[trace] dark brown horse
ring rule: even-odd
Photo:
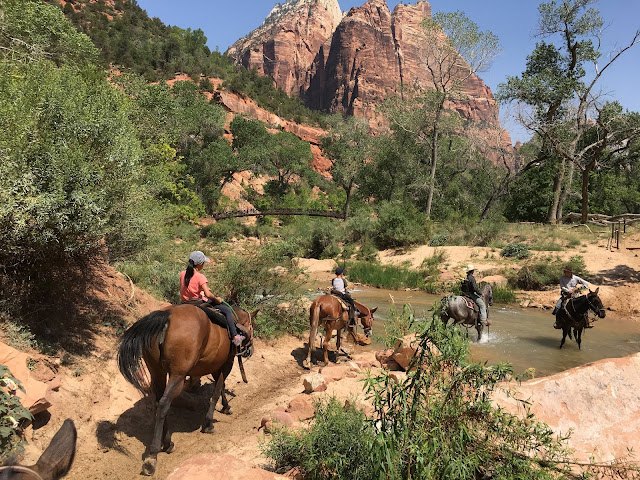
[[[325,329],[325,334],[323,344],[323,352],[324,364],[328,365],[328,346],[334,331],[337,331],[337,341],[336,345],[337,351],[340,351],[342,330],[346,327],[352,333],[353,327],[347,327],[349,322],[348,315],[348,309],[344,308],[341,302],[335,296],[326,294],[318,297],[313,301],[310,307],[310,328],[308,350],[306,359],[303,363],[304,368],[310,369],[311,352],[315,346],[315,340],[319,326],[323,325]],[[358,301],[353,301],[359,311],[358,315],[365,332],[369,337],[374,319],[373,314],[378,308],[370,310]]]
[[[144,394],[151,393],[156,402],[153,440],[143,458],[142,475],[154,475],[159,450],[170,453],[174,448],[167,422],[167,414],[172,401],[183,391],[186,377],[199,377],[211,374],[215,381],[215,388],[202,427],[202,432],[213,433],[213,416],[218,399],[223,395],[223,412],[230,413],[224,394],[224,383],[231,370],[238,351],[230,340],[226,329],[211,322],[203,310],[193,305],[176,305],[163,310],[153,312],[132,325],[124,334],[118,353],[119,372],[134,386]],[[241,330],[249,334],[241,348],[252,349],[253,320],[257,312],[250,314],[243,310],[234,308]],[[146,378],[142,360],[146,364],[150,378]],[[241,357],[238,358],[242,372]]]
[[[52,439],[49,445],[40,457],[35,465],[30,466],[14,465],[7,465],[0,467],[0,480],[56,480],[66,475],[71,467],[74,459],[77,435],[76,429],[72,420],[67,419]]]
[[[581,338],[583,330],[587,327],[588,317],[588,313],[591,309],[599,318],[605,318],[606,313],[602,303],[598,295],[599,287],[593,292],[589,291],[588,294],[569,299],[564,308],[559,309],[556,315],[557,322],[563,330],[563,334],[560,346],[562,348],[568,335],[571,340],[572,337],[571,332],[573,329],[573,335],[581,350]]]

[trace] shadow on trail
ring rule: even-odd
[[[640,271],[634,269],[626,265],[619,265],[611,269],[603,271],[593,276],[595,282],[600,285],[607,286],[620,286],[629,283],[636,283],[640,282]]]
[[[306,358],[308,350],[308,343],[305,342],[302,347],[299,347],[291,351],[291,355],[296,361],[299,366],[304,369],[303,363]],[[311,350],[311,366],[320,366],[319,363],[323,361],[323,352],[321,347],[317,347]],[[329,362],[335,364],[339,363],[339,359],[345,358],[345,354],[338,355],[335,349],[335,345],[330,345],[328,353]],[[343,349],[345,346],[343,343]]]
[[[119,442],[120,433],[135,438],[148,448],[152,440],[154,416],[154,407],[150,396],[145,396],[139,400],[130,408],[121,414],[115,423],[110,421],[100,421],[97,427],[96,437],[99,444],[102,448],[117,451],[126,455],[133,455],[130,451]],[[200,431],[215,387],[215,383],[205,383],[188,392],[183,392],[173,403],[168,414],[168,425],[172,434],[180,432],[184,433],[191,432],[195,435],[203,435]],[[224,389],[231,403],[236,394]],[[216,411],[220,415],[221,403]],[[219,422],[214,417],[214,423]]]

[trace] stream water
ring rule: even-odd
[[[576,342],[568,339],[561,350],[559,346],[562,335],[561,331],[553,328],[554,319],[549,310],[524,309],[517,306],[494,304],[490,309],[491,324],[488,339],[483,333],[483,342],[477,343],[477,333],[474,328],[469,330],[473,360],[495,363],[502,361],[512,363],[515,373],[521,373],[530,368],[534,368],[536,377],[548,375],[591,362],[606,358],[621,357],[640,352],[640,323],[618,317],[609,312],[605,319],[599,319],[595,324],[594,328],[585,330],[582,339],[582,349],[579,350]],[[397,291],[363,287],[351,291],[354,297],[370,308],[379,307],[375,314],[373,347],[382,348],[381,344],[376,345],[375,336],[383,333],[383,322],[388,318],[391,307],[401,312],[404,304],[411,304],[417,316],[431,315],[428,311],[435,303],[440,301],[441,296],[412,291]]]

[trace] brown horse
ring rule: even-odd
[[[193,305],[176,305],[163,310],[152,312],[131,326],[124,334],[118,353],[119,372],[134,386],[144,394],[151,393],[155,399],[155,419],[153,440],[143,458],[142,475],[154,475],[159,450],[170,453],[174,448],[167,422],[167,414],[172,401],[183,391],[186,377],[199,377],[211,374],[215,381],[215,387],[201,431],[205,433],[213,433],[213,416],[218,399],[223,396],[223,413],[231,413],[223,393],[225,380],[231,371],[238,350],[229,339],[226,329],[211,322],[203,310]],[[234,307],[240,328],[248,335],[241,348],[252,352],[253,320],[257,312],[250,313]],[[146,365],[150,376],[149,382],[142,367],[142,359]],[[238,358],[241,370],[245,379],[240,356]]]
[[[308,350],[306,359],[303,363],[304,368],[310,369],[311,352],[314,347],[318,328],[322,324],[325,329],[325,334],[323,344],[323,351],[324,365],[328,365],[328,346],[333,334],[333,331],[337,331],[337,340],[336,345],[337,351],[340,351],[342,330],[346,327],[351,333],[354,327],[349,327],[348,310],[343,307],[341,302],[333,295],[326,294],[318,297],[313,301],[310,307],[310,328]],[[353,301],[359,311],[358,315],[365,332],[369,337],[374,319],[373,314],[378,308],[370,310],[358,301]]]
[[[77,436],[76,429],[72,420],[67,419],[52,439],[49,445],[40,457],[35,465],[30,466],[14,465],[7,465],[0,467],[0,480],[56,480],[66,475],[71,467],[74,459]]]

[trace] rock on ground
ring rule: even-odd
[[[551,426],[555,432],[564,434],[573,429],[569,444],[578,460],[587,461],[593,456],[596,461],[607,462],[625,457],[629,448],[640,451],[640,398],[637,393],[640,389],[640,353],[621,358],[607,359],[574,368],[545,378],[530,380],[518,386],[509,384],[508,388],[517,392],[518,398],[531,400],[531,410],[538,418]],[[523,406],[499,390],[494,395],[494,400],[512,413],[523,414]]]

